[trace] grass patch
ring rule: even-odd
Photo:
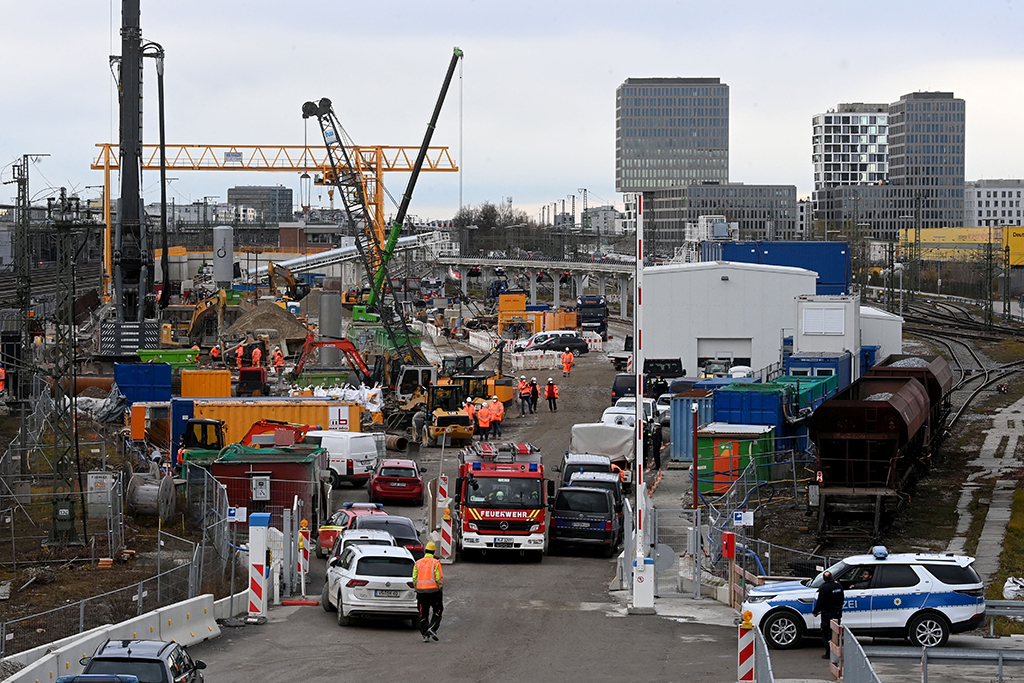
[[[1024,490],[1015,491],[1010,520],[1007,525],[998,571],[986,590],[986,599],[1003,600],[1002,589],[1007,578],[1024,576]],[[1006,635],[1024,632],[1024,622],[1012,621],[1004,617],[995,617],[995,634]]]
[[[1007,363],[1019,360],[1024,354],[1024,342],[1012,340],[985,345],[984,350],[985,355],[993,361],[1000,364]]]

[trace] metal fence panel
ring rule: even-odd
[[[842,671],[844,683],[881,683],[862,647],[847,626],[843,625],[843,654]]]
[[[754,644],[755,666],[754,670],[756,683],[774,683],[775,680],[772,668],[770,653],[763,635],[759,628],[754,628]]]
[[[693,558],[690,554],[689,541],[693,533],[696,511],[681,509],[655,509],[655,546],[656,596],[679,595],[683,593],[682,579],[685,572],[688,577],[693,573],[686,570],[686,566],[693,567]]]

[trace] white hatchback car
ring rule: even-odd
[[[876,546],[870,555],[851,556],[828,568],[842,585],[845,593],[842,622],[856,634],[881,637],[908,638],[915,646],[936,647],[945,644],[950,634],[968,631],[981,626],[985,617],[984,585],[971,565],[975,558],[965,556],[929,554],[889,554],[883,546]],[[812,614],[817,589],[825,582],[820,574],[812,580],[774,582],[752,588],[740,611],[751,611],[753,624],[762,630],[768,644],[777,649],[796,648],[804,636],[820,637],[820,619]]]
[[[418,620],[418,610],[412,575],[415,561],[411,553],[406,548],[371,545],[351,545],[343,550],[338,558],[329,558],[326,582],[321,597],[321,605],[326,612],[337,611],[338,625],[349,626],[355,617],[376,616],[410,620],[414,626]]]

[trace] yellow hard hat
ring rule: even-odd
[[[425,552],[432,553],[436,551],[436,544],[432,541],[431,541],[426,544],[425,548]]]

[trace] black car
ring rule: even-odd
[[[578,336],[557,336],[540,343],[532,345],[529,349],[531,351],[564,351],[568,347],[575,357],[589,352],[589,347],[586,341]]]
[[[373,529],[387,532],[395,539],[396,545],[402,546],[409,550],[417,561],[424,556],[424,546],[412,520],[406,517],[389,515],[374,516],[369,515],[357,518],[353,528],[362,530]]]
[[[130,675],[136,677],[140,683],[203,683],[204,678],[201,670],[206,669],[206,664],[200,660],[192,660],[183,647],[176,643],[152,640],[108,640],[98,646],[93,656],[82,660],[84,674]]]
[[[549,532],[549,552],[556,552],[566,545],[588,546],[601,548],[608,557],[613,556],[619,541],[621,527],[613,496],[610,491],[599,488],[576,486],[559,489],[551,503],[551,520]]]

